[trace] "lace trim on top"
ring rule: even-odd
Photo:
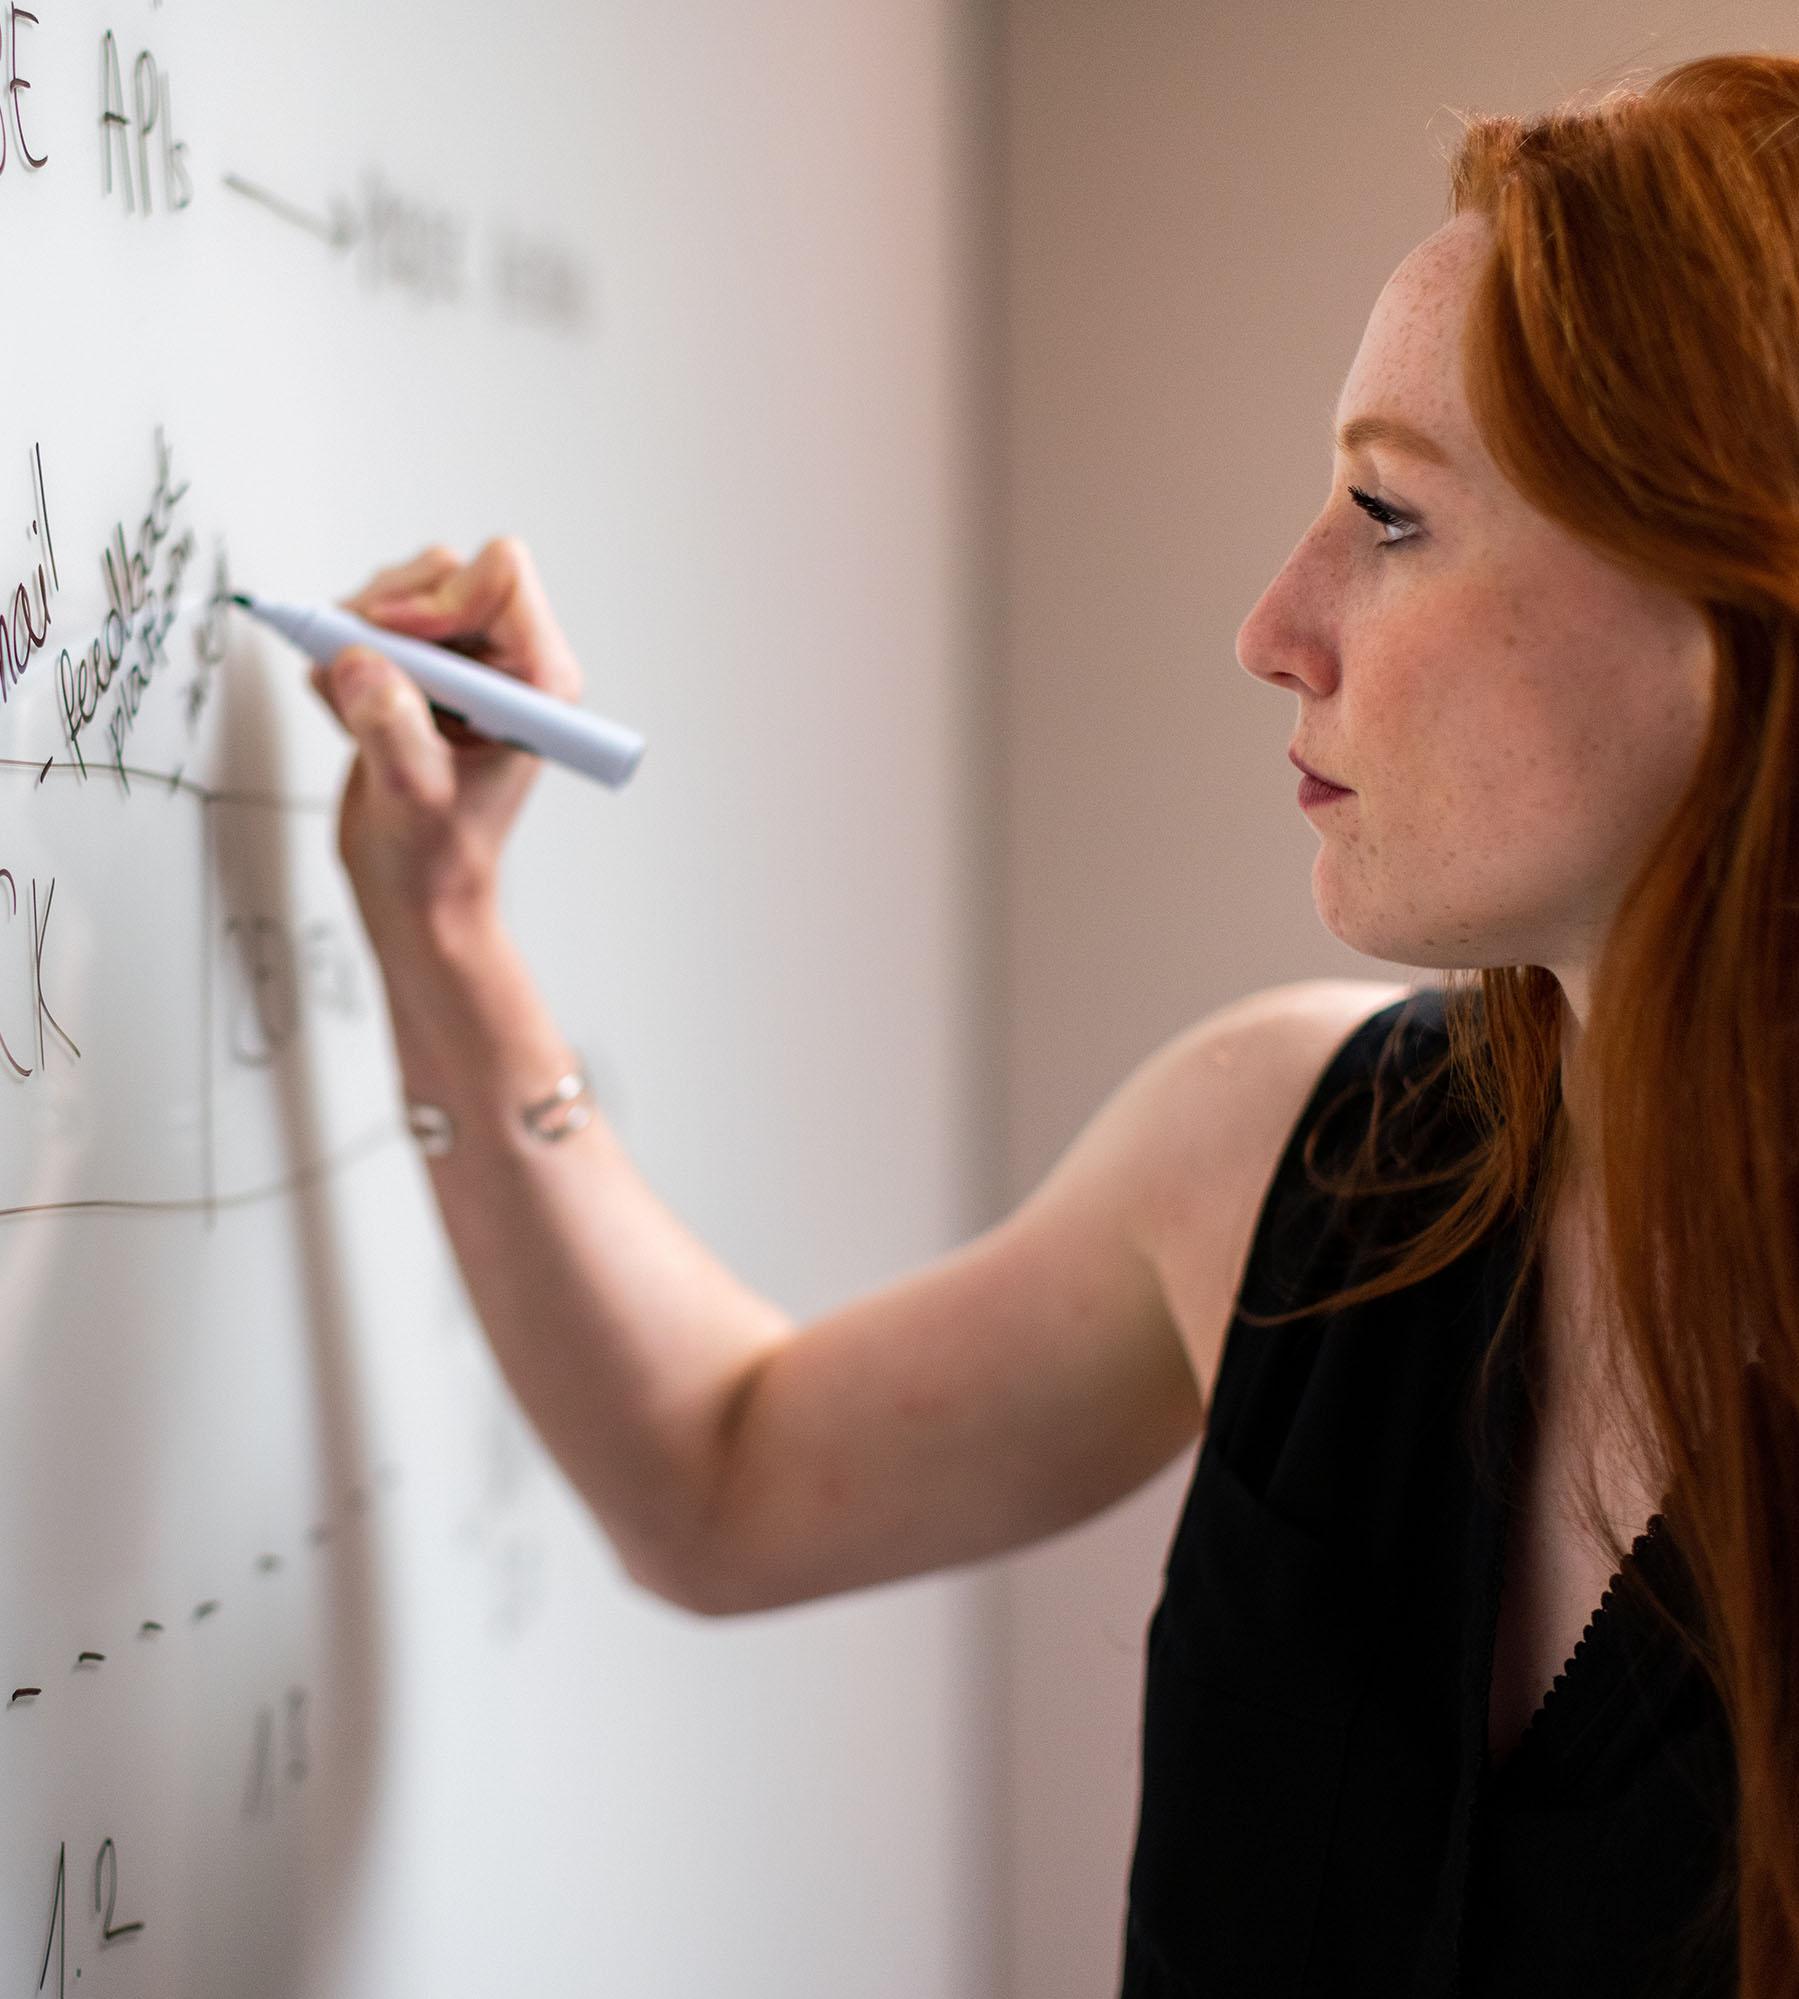
[[[1690,1662],[1641,1603],[1625,1600],[1626,1579],[1651,1588],[1665,1603],[1680,1595],[1683,1569],[1659,1511],[1632,1543],[1561,1671],[1557,1673],[1509,1754],[1491,1774],[1497,1786],[1528,1781],[1537,1769],[1556,1766],[1558,1787],[1564,1787],[1588,1765],[1595,1774],[1613,1754],[1630,1756],[1633,1718],[1639,1726],[1652,1722],[1687,1672]],[[1604,1718],[1613,1724],[1608,1730],[1595,1727]]]

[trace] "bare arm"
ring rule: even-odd
[[[458,1141],[429,1168],[450,1240],[495,1354],[523,1407],[640,1582],[698,1610],[758,1609],[973,1559],[1069,1525],[1129,1491],[1192,1440],[1201,1413],[1197,1385],[1153,1265],[1137,1235],[1149,1111],[1178,1053],[1153,1059],[1110,1100],[1029,1203],[973,1242],[919,1271],[802,1326],[735,1278],[652,1192],[602,1118],[554,1147],[530,1139],[516,1115],[563,1067],[566,1052],[514,948],[497,926],[387,943],[384,965],[407,1091],[453,1110]]]
[[[446,742],[410,686],[362,656],[345,656],[319,684],[359,742],[340,839],[383,969],[407,1091],[453,1112],[458,1143],[430,1169],[448,1232],[488,1338],[522,1405],[638,1580],[673,1600],[712,1613],[769,1607],[974,1559],[1066,1527],[1131,1491],[1195,1437],[1222,1326],[1210,1322],[1268,1174],[1321,1061],[1351,1023],[1346,986],[1283,988],[1223,1010],[1154,1054],[1116,1091],[1018,1211],[951,1255],[803,1326],[732,1276],[654,1194],[602,1119],[554,1147],[529,1138],[517,1114],[565,1069],[568,1052],[497,916],[492,882],[499,844],[529,780],[515,751]],[[551,691],[573,691],[523,553],[504,544],[465,567],[439,551],[408,567],[412,590],[376,620],[435,636],[477,629]],[[1361,1012],[1381,1003],[1381,989],[1359,988]]]

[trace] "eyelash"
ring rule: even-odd
[[[1383,549],[1396,547],[1416,537],[1416,524],[1361,489],[1352,485],[1348,489],[1351,500],[1381,526],[1404,526],[1413,530],[1409,533],[1377,542],[1376,546]]]

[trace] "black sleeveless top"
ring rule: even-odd
[[[1691,1579],[1660,1513],[1649,1523],[1513,1752],[1489,1766],[1487,1726],[1511,1452],[1526,1410],[1518,1309],[1497,1341],[1491,1398],[1476,1395],[1475,1369],[1494,1337],[1523,1249],[1521,1217],[1421,1284],[1336,1313],[1258,1327],[1241,1312],[1279,1313],[1391,1266],[1393,1250],[1447,1202],[1441,1189],[1337,1205],[1308,1181],[1301,1147],[1318,1125],[1320,1170],[1341,1170],[1366,1132],[1375,1083],[1383,1103],[1381,1169],[1445,1163],[1466,1153],[1475,1129],[1441,1083],[1394,1116],[1402,1075],[1415,1077],[1446,1049],[1442,991],[1426,987],[1363,1023],[1335,1054],[1294,1130],[1266,1196],[1148,1641],[1141,1803],[1125,1933],[1122,1999],[1351,1999],[1540,1999],[1734,1994],[1734,1763],[1721,1705],[1699,1666],[1637,1593],[1646,1587],[1699,1626]]]

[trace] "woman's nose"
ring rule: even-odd
[[[1306,535],[1243,620],[1236,637],[1236,659],[1244,671],[1273,685],[1324,694],[1336,683],[1336,651],[1328,609],[1328,590],[1313,535]]]

